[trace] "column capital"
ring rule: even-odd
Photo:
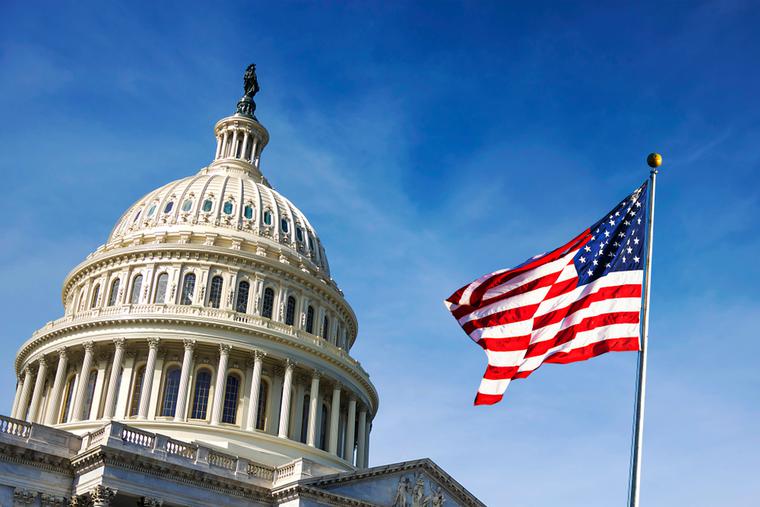
[[[297,362],[289,358],[285,358],[285,369],[288,370],[293,371],[297,365]]]
[[[47,361],[44,355],[38,359],[38,363],[40,367],[44,367],[47,366]]]
[[[123,337],[119,337],[112,340],[114,344],[116,349],[123,349],[126,341],[127,340]]]
[[[333,390],[336,391],[342,391],[343,386],[341,382],[336,380],[333,384]]]
[[[83,344],[83,346],[86,352],[92,352],[94,349],[94,342],[92,341],[88,341]]]
[[[90,491],[91,496],[93,503],[108,506],[115,496],[116,496],[117,490],[107,487],[99,485]]]
[[[314,369],[313,371],[312,369],[312,378],[315,379],[320,379],[322,376],[322,372],[318,370]]]
[[[144,507],[162,507],[163,503],[163,499],[156,498],[150,497],[142,497],[138,503],[139,506]]]
[[[220,344],[219,346],[220,354],[223,355],[228,355],[232,348],[232,346],[227,344]]]
[[[159,345],[160,341],[160,338],[156,337],[152,337],[147,339],[148,344],[150,349],[157,349]]]
[[[27,376],[29,376],[33,375],[32,366],[31,364],[27,364],[24,368],[24,371]]]
[[[68,353],[66,347],[61,347],[55,352],[57,352],[60,358],[68,358]]]
[[[262,351],[258,349],[256,349],[251,352],[251,356],[254,360],[263,360],[263,358],[267,356],[266,352]]]
[[[185,350],[188,351],[193,351],[196,345],[196,340],[188,339],[183,339],[183,345]]]

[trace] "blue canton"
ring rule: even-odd
[[[574,257],[574,264],[579,277],[578,286],[584,285],[615,271],[643,270],[645,254],[644,249],[648,191],[646,180],[637,190],[627,197],[604,218],[590,227],[592,237]]]

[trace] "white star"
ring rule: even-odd
[[[626,220],[625,222],[624,220],[624,225],[629,226],[630,224],[630,222]]]
[[[598,265],[598,262],[595,258],[593,261],[593,265],[596,266]]]
[[[579,259],[579,260],[581,263],[585,263],[586,261],[585,257],[581,256]]]
[[[624,232],[620,232],[619,235],[621,237],[625,237],[625,233]]]
[[[641,224],[641,218],[638,218],[637,220],[637,224]]]
[[[632,248],[631,247],[627,247],[629,248],[626,248],[626,252],[629,254],[633,253],[632,252]]]
[[[587,272],[589,276],[593,275],[593,272],[590,268]]]
[[[637,245],[638,245],[639,241],[639,239],[635,237],[632,239],[634,240],[634,244]]]
[[[605,230],[604,233],[605,233],[605,237],[609,237],[610,236],[610,232]]]
[[[627,257],[623,256],[622,260],[625,264],[626,260],[626,258]]]
[[[629,210],[629,214],[632,216],[635,216],[636,212],[632,210],[630,212]]]
[[[615,213],[615,216],[620,216],[620,215],[619,211]]]
[[[591,249],[587,244],[584,248],[584,249],[586,252],[590,252],[591,250]]]
[[[636,202],[636,207],[641,207],[641,203],[640,202]]]
[[[634,262],[638,263],[640,259],[638,258],[640,257],[634,256]]]
[[[615,224],[614,220],[611,219],[609,222],[610,226],[614,226]]]
[[[606,265],[607,268],[610,268],[611,266],[610,262],[609,264],[608,262]]]

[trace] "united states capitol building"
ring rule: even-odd
[[[0,506],[367,506],[406,507],[479,506],[484,505],[428,458],[369,468],[373,422],[380,400],[368,374],[351,354],[359,330],[355,314],[331,275],[325,250],[314,227],[298,208],[269,184],[259,164],[270,135],[255,115],[258,82],[252,65],[244,75],[245,91],[234,114],[218,121],[214,127],[216,146],[212,162],[198,172],[147,193],[124,212],[104,244],[71,271],[62,283],[63,316],[38,329],[19,349],[14,363],[18,381],[10,417],[0,415]]]

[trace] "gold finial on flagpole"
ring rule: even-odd
[[[654,153],[650,153],[647,157],[647,163],[651,169],[657,169],[662,163],[662,156],[658,153],[652,152]]]

